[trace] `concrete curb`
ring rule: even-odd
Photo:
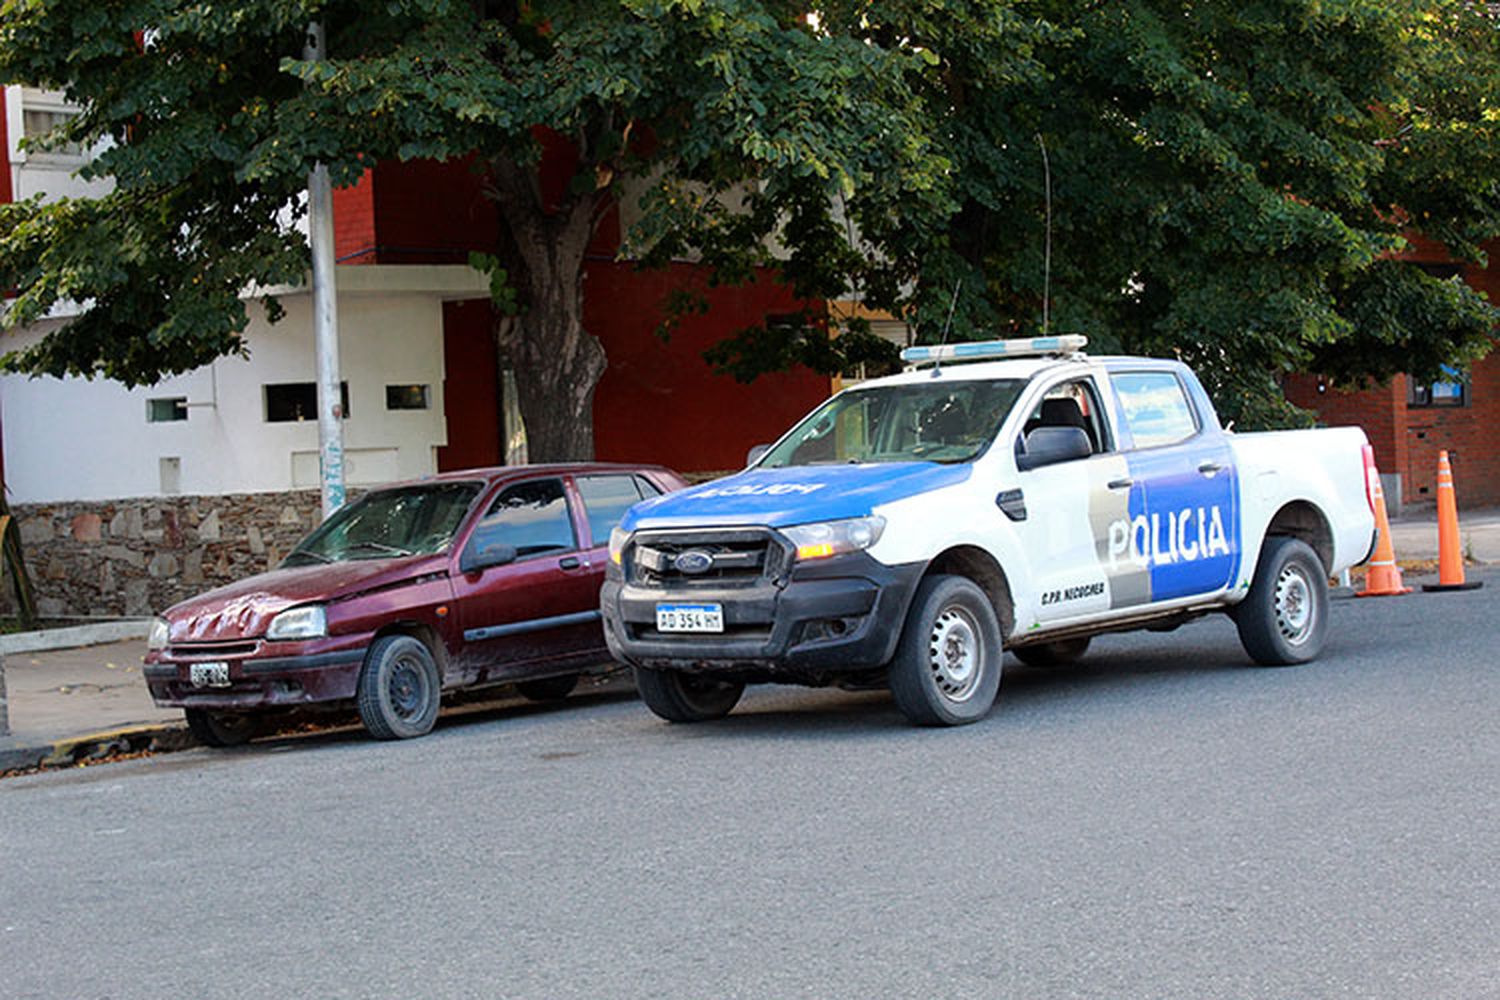
[[[12,737],[0,739],[0,775],[10,772],[73,766],[85,761],[107,757],[114,754],[148,751],[172,751],[190,748],[199,745],[186,728],[178,725],[137,725],[47,741],[21,742]]]
[[[153,619],[144,618],[106,621],[59,628],[0,635],[0,655],[74,648],[148,637]]]

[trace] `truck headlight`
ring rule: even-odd
[[[271,640],[286,640],[316,638],[327,635],[326,613],[323,605],[304,605],[283,611],[274,617],[267,628],[266,639]]]
[[[621,564],[623,550],[629,539],[631,533],[624,530],[617,525],[611,532],[609,540],[609,558],[616,566]]]
[[[797,560],[812,560],[867,549],[874,545],[880,538],[886,523],[884,517],[872,516],[799,525],[782,529],[782,533],[795,545]]]
[[[163,618],[157,617],[152,622],[148,636],[148,650],[157,650],[165,648],[169,641],[169,623]]]

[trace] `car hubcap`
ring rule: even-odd
[[[1283,568],[1277,580],[1275,598],[1275,615],[1278,629],[1285,640],[1295,646],[1306,640],[1312,629],[1315,614],[1313,589],[1304,572],[1297,566],[1288,566]]]
[[[929,637],[929,668],[937,688],[947,699],[957,702],[967,700],[976,689],[980,678],[983,648],[975,620],[963,609],[950,606],[942,610],[937,617]]]
[[[404,719],[409,719],[420,714],[426,700],[426,682],[422,673],[414,663],[404,659],[397,663],[390,676],[389,689],[390,702],[394,711]]]

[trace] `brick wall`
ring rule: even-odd
[[[14,510],[41,616],[148,616],[192,595],[275,567],[288,551],[321,520],[319,491],[304,490],[281,493],[145,498],[110,501],[18,505]],[[7,579],[0,588],[0,610],[14,614],[14,590]]]

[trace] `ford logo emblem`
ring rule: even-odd
[[[680,572],[694,575],[703,573],[709,570],[713,564],[713,556],[709,553],[702,550],[693,549],[685,551],[677,555],[673,561],[673,567]]]

